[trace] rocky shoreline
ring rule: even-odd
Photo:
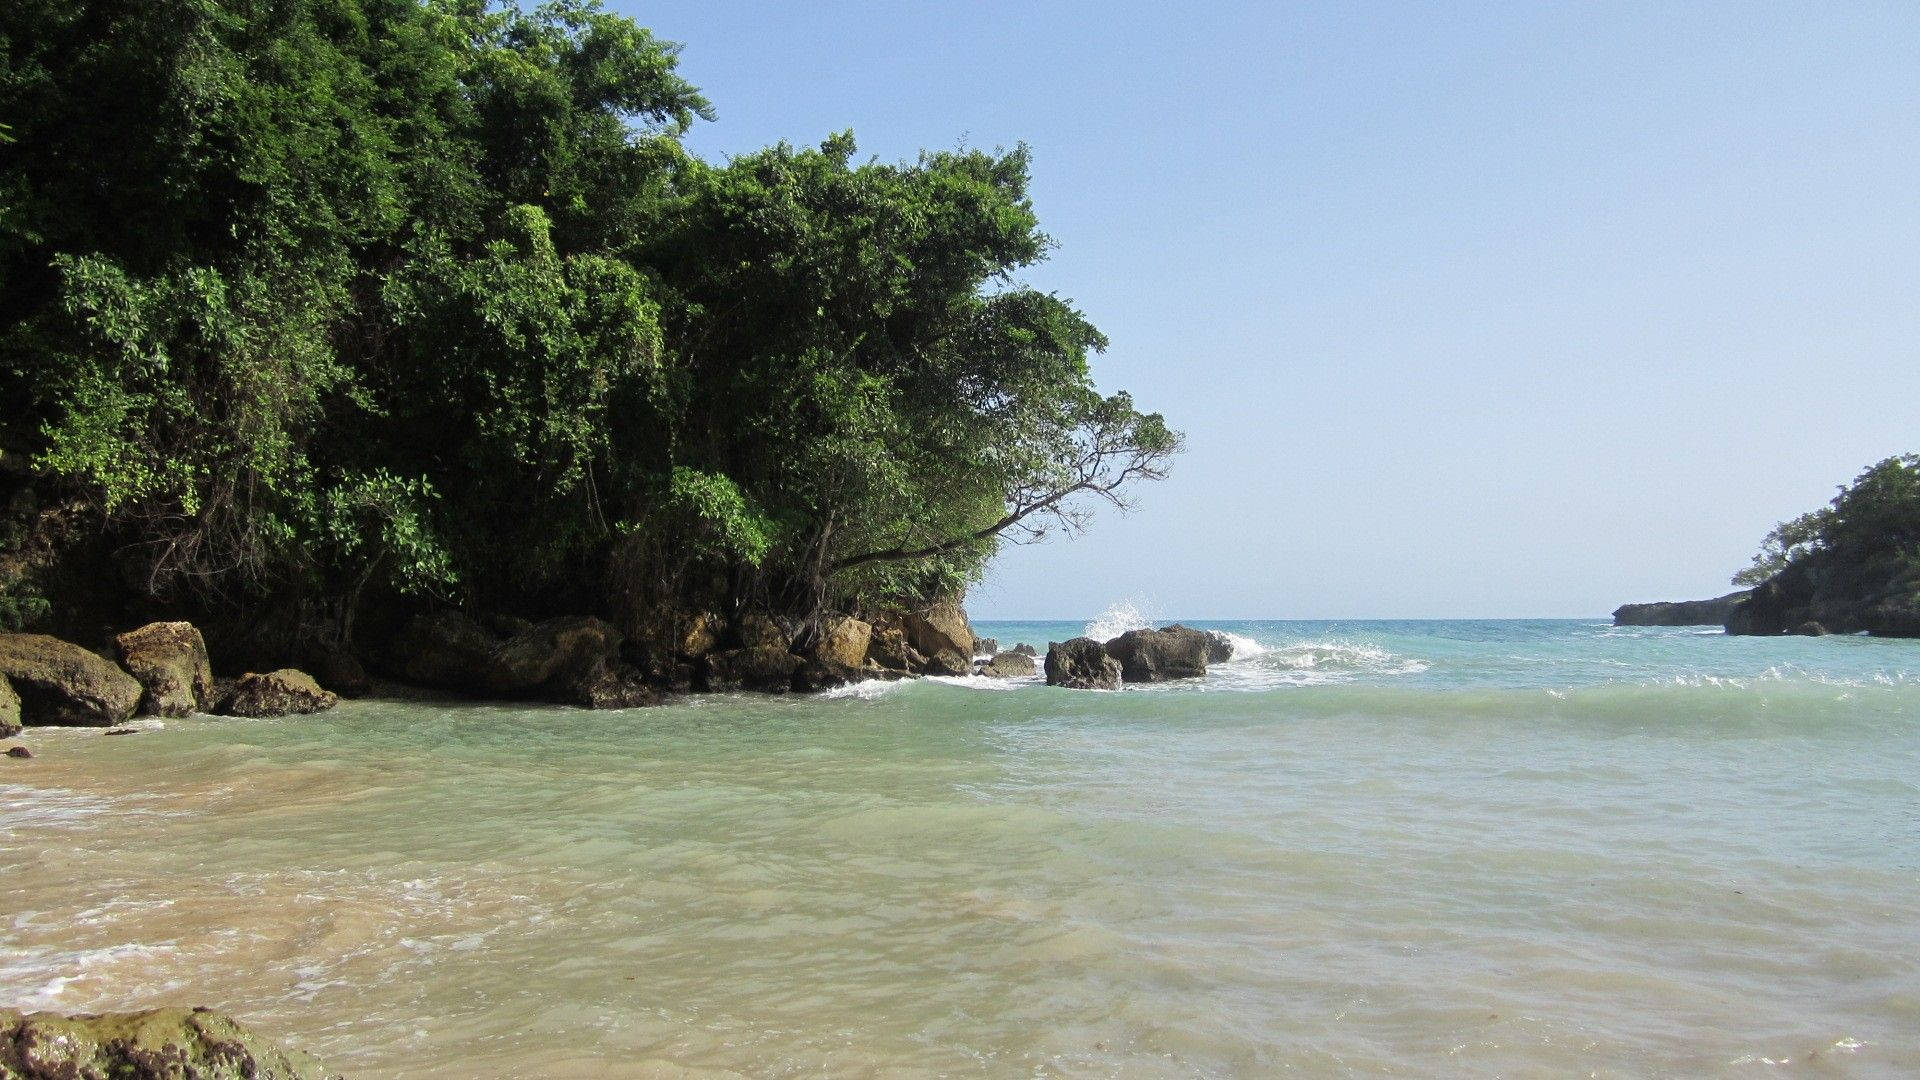
[[[1679,626],[1724,625],[1734,606],[1748,596],[1748,590],[1739,590],[1716,598],[1704,600],[1623,604],[1612,613],[1614,626]]]
[[[451,609],[418,613],[383,644],[364,651],[314,650],[304,665],[218,677],[201,631],[184,620],[148,623],[92,648],[44,634],[0,633],[0,739],[37,725],[98,727],[117,733],[135,716],[178,717],[196,713],[244,718],[324,713],[344,698],[440,693],[473,701],[528,701],[595,709],[646,708],[680,695],[724,692],[809,693],[869,680],[930,676],[1032,678],[1044,672],[1048,685],[1091,690],[1196,677],[1233,653],[1226,635],[1180,626],[1134,630],[1102,643],[1085,637],[1050,645],[1044,658],[1029,644],[1006,650],[978,635],[958,601],[860,618],[842,615],[802,624],[755,611],[730,619],[708,612],[675,613],[649,621],[630,634],[596,616],[568,616],[536,622],[504,616],[479,617]]]

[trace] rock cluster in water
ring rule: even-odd
[[[1205,676],[1209,664],[1231,659],[1233,649],[1231,637],[1216,631],[1204,631],[1173,624],[1164,628],[1131,630],[1103,643],[1086,636],[1050,644],[1044,667],[1048,684],[1074,689],[1116,689],[1123,683],[1150,683]]]
[[[0,633],[0,739],[17,735],[27,726],[89,726],[114,730],[136,715],[176,717],[199,713],[254,717],[312,713],[333,707],[339,698],[304,672],[289,668],[266,673],[247,673],[234,680],[216,681],[201,633],[188,622],[158,622],[116,636],[111,647],[96,651],[44,634]]]
[[[53,1014],[0,1009],[0,1077],[9,1080],[339,1080],[310,1056],[275,1045],[222,1014],[201,1008],[165,1008],[141,1012],[64,1017]]]

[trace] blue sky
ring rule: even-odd
[[[1083,617],[1125,598],[1172,618],[1600,616],[1622,601],[1717,595],[1773,522],[1817,505],[1866,464],[1920,443],[1920,4],[909,4],[613,4],[684,48],[682,68],[720,111],[689,140],[710,158],[852,128],[864,152],[892,161],[925,147],[1031,145],[1037,210],[1060,250],[1026,279],[1075,300],[1113,340],[1095,370],[1104,389],[1127,389],[1189,436],[1169,481],[1141,490],[1134,514],[1102,513],[1084,537],[1005,551],[969,600],[976,618]]]

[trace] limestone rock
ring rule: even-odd
[[[554,618],[532,625],[499,645],[489,658],[483,686],[492,694],[520,695],[555,682],[583,676],[597,666],[617,659],[623,637],[616,628],[600,619],[590,616]]]
[[[912,661],[904,630],[897,626],[876,625],[871,634],[867,656],[868,661],[881,669],[896,672],[904,672],[910,669]]]
[[[771,649],[790,650],[793,638],[780,624],[766,614],[758,612],[750,612],[740,617],[737,624],[737,634],[743,649]]]
[[[784,648],[760,647],[716,651],[706,657],[706,686],[713,692],[753,690],[771,693],[782,693],[791,689],[794,676],[803,661]]]
[[[1807,620],[1795,627],[1790,633],[1800,636],[1825,636],[1829,633],[1820,622],[1813,620]]]
[[[964,609],[955,602],[940,602],[924,611],[904,613],[901,620],[907,643],[924,657],[915,669],[919,674],[964,675],[971,671],[975,640]]]
[[[1037,674],[1037,667],[1033,657],[1016,652],[1003,652],[996,655],[983,666],[980,673],[984,676],[998,678],[1029,677]]]
[[[316,681],[324,688],[333,691],[343,698],[361,698],[372,692],[372,683],[364,667],[351,652],[335,649],[318,652],[307,662]]]
[[[256,718],[313,713],[333,708],[338,702],[337,694],[322,689],[307,673],[289,668],[266,673],[247,673],[237,680],[216,706],[215,711],[221,715]]]
[[[155,716],[178,717],[207,710],[211,704],[213,678],[207,650],[201,632],[187,621],[156,622],[119,635],[115,640],[123,667],[140,682],[144,690],[140,711]]]
[[[870,624],[857,619],[841,617],[827,619],[813,649],[814,658],[842,668],[858,670],[863,667],[869,651],[873,629]]]
[[[464,614],[456,611],[441,611],[416,615],[390,645],[387,668],[408,681],[478,697],[484,692],[493,653],[502,643],[495,634]]]
[[[630,664],[606,659],[581,672],[569,676],[559,696],[566,703],[597,710],[649,707],[662,703],[660,694],[650,686],[643,672]]]
[[[1748,596],[1748,590],[1740,590],[1713,599],[1675,602],[1662,602],[1620,605],[1613,613],[1613,621],[1615,626],[1669,626],[1724,625],[1735,603]]]
[[[205,1009],[167,1008],[142,1012],[65,1017],[0,1008],[0,1077],[23,1080],[277,1080],[329,1080],[331,1074],[307,1054],[282,1049],[225,1016]]]
[[[1120,663],[1125,681],[1146,683],[1203,676],[1207,671],[1208,653],[1214,642],[1203,632],[1176,624],[1159,630],[1132,630],[1106,643],[1105,651]]]
[[[690,659],[697,659],[713,651],[720,643],[720,631],[723,621],[710,613],[698,612],[686,617],[682,628],[675,636],[675,651],[677,655]]]
[[[879,673],[860,666],[849,665],[815,656],[804,660],[796,670],[792,680],[793,689],[803,693],[810,693],[865,681]]]
[[[20,699],[4,675],[0,675],[0,739],[18,734],[22,729]]]
[[[19,698],[21,722],[30,725],[112,726],[131,718],[144,692],[139,682],[111,662],[75,644],[40,634],[0,634],[0,677],[6,678]]]
[[[1122,665],[1110,656],[1101,643],[1085,637],[1078,637],[1063,643],[1050,643],[1044,666],[1048,685],[1077,689],[1113,690],[1118,688],[1122,677]]]

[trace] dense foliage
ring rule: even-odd
[[[301,633],[347,636],[368,595],[425,597],[518,612],[758,604],[802,615],[920,598],[964,586],[1002,538],[1080,526],[1091,502],[1121,500],[1128,482],[1161,475],[1179,440],[1157,416],[1094,390],[1087,361],[1106,341],[1072,305],[1015,279],[1049,250],[1027,196],[1027,152],[941,151],[900,165],[859,160],[850,134],[712,164],[687,153],[679,138],[710,106],[675,70],[675,48],[588,0],[559,0],[531,11],[474,0],[13,0],[0,20],[0,402],[0,474],[12,488],[11,528],[55,504],[81,516],[134,595],[235,612],[298,612]]]
[[[1829,504],[1777,525],[1766,537],[1752,564],[1734,576],[1734,584],[1756,586],[1794,565],[1816,560],[1883,574],[1920,571],[1920,453],[1892,456],[1865,469],[1850,485],[1843,486]]]

